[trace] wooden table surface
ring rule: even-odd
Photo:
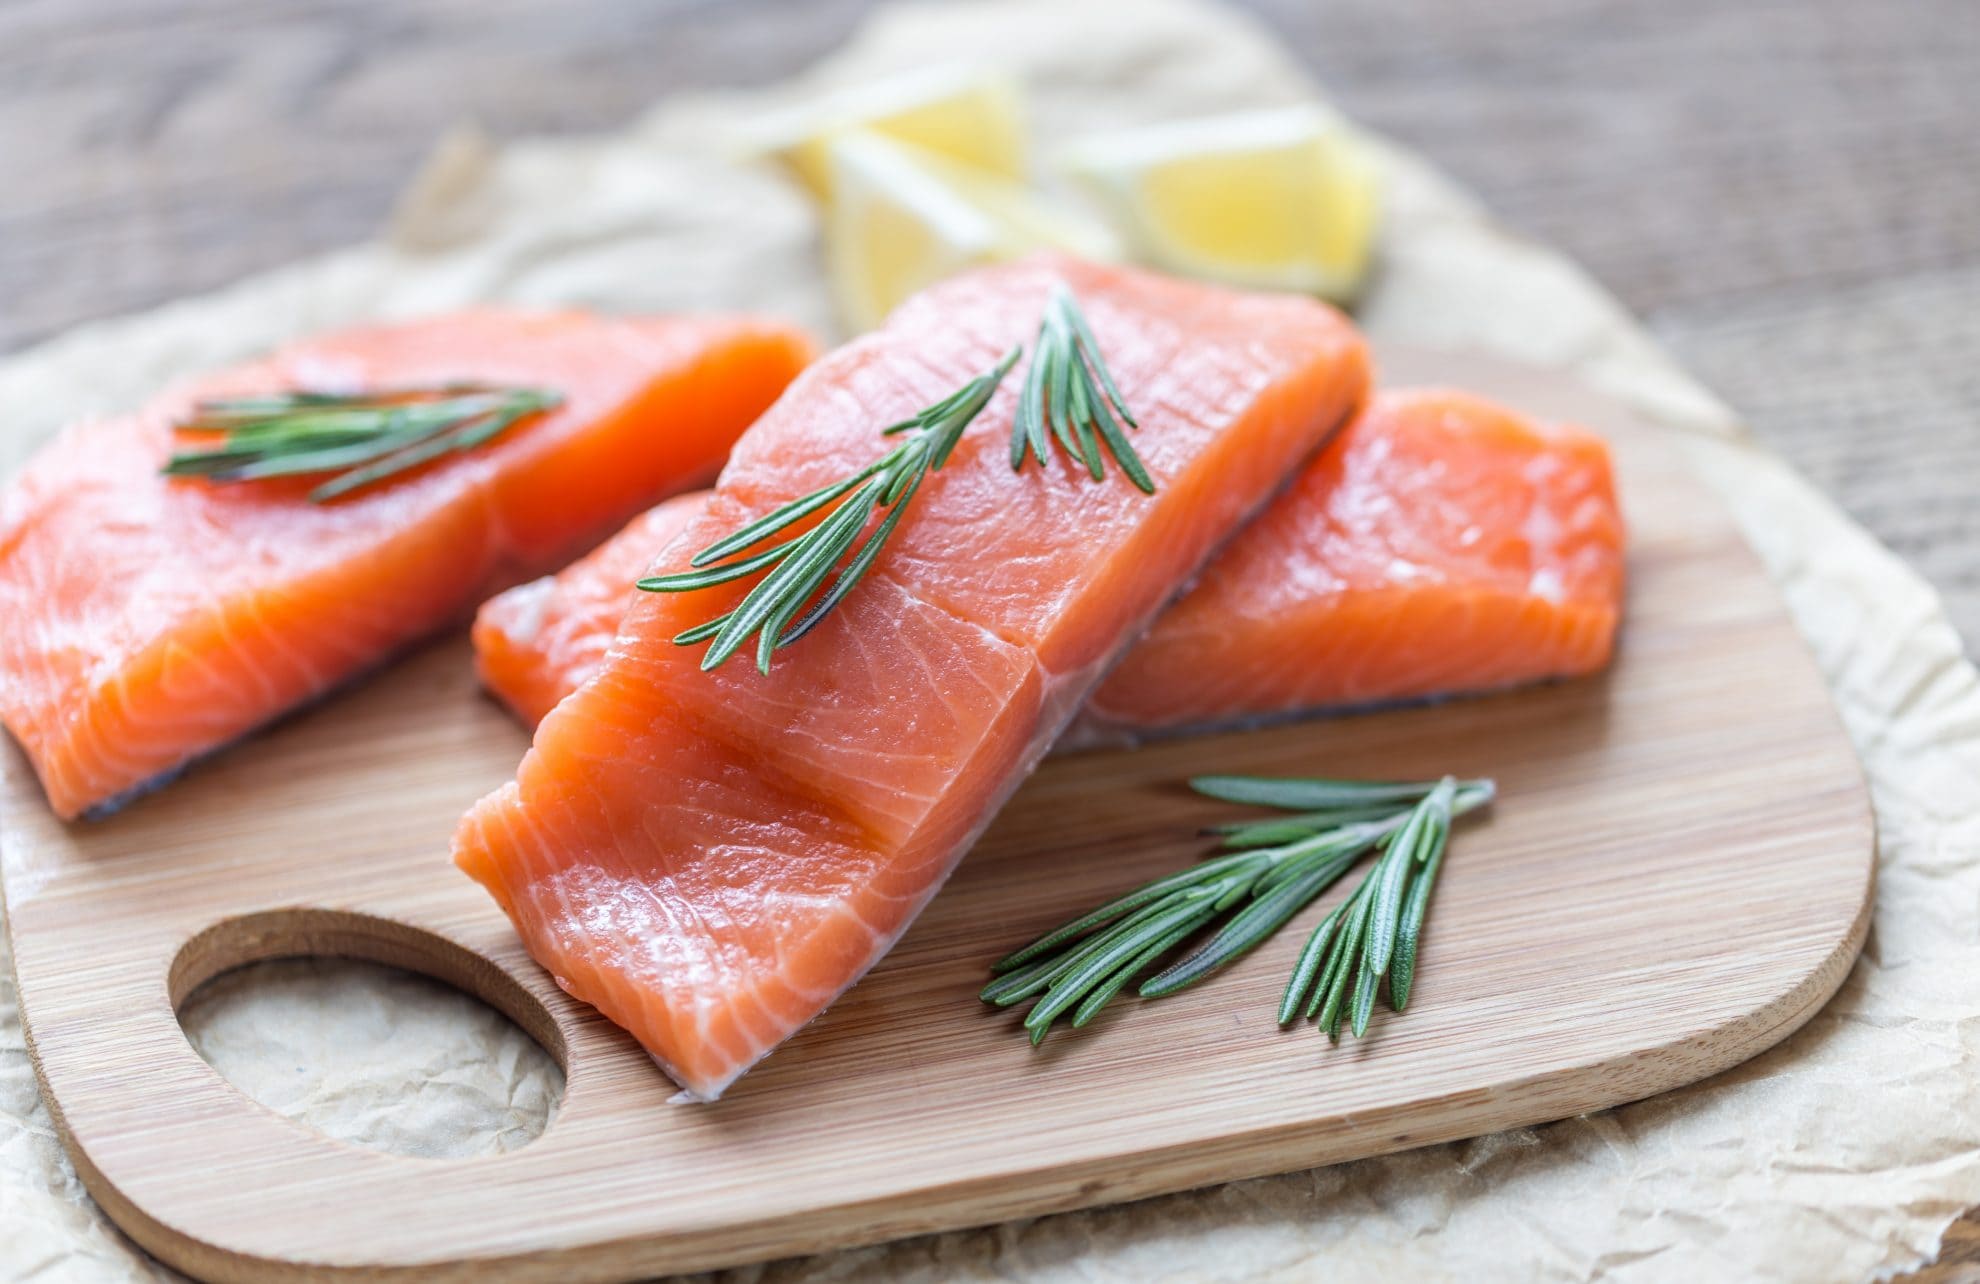
[[[1459,0],[1254,0],[1252,6],[1303,55],[1346,109],[1425,152],[1474,187],[1508,223],[1577,257],[1774,445],[1940,587],[1969,647],[1980,647],[1980,78],[1980,6],[1966,0],[1865,4],[1858,0],[1508,0],[1486,5]],[[675,88],[778,79],[831,48],[856,25],[867,0],[339,0],[5,0],[0,26],[0,353],[32,343],[76,322],[140,308],[366,236],[442,129],[471,118],[497,135],[610,128]],[[1956,1223],[1938,1265],[1913,1278],[1938,1284],[1980,1279],[1980,1221]]]

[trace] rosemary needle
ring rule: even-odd
[[[775,652],[802,638],[842,601],[872,565],[928,473],[942,468],[963,432],[984,407],[1023,349],[1014,346],[990,369],[916,415],[882,430],[884,435],[905,437],[901,444],[856,473],[792,501],[748,523],[695,553],[687,571],[641,579],[636,586],[650,592],[689,592],[768,571],[731,611],[676,635],[676,644],[710,643],[700,662],[704,671],[718,667],[755,637],[757,669],[767,675]],[[838,501],[836,508],[803,533],[759,550],[761,543]],[[885,514],[869,534],[866,527],[880,512]]]
[[[1137,427],[1099,351],[1099,347],[1070,290],[1062,283],[1056,285],[1047,303],[1013,422],[1010,459],[1014,472],[1022,469],[1028,455],[1044,466],[1049,449],[1047,432],[1068,455],[1084,464],[1094,481],[1104,479],[1101,443],[1134,485],[1152,495],[1156,486],[1123,430]]]
[[[999,1007],[1035,1000],[1023,1023],[1037,1044],[1061,1015],[1081,1027],[1118,993],[1187,942],[1215,926],[1191,951],[1138,984],[1142,997],[1160,998],[1194,985],[1254,948],[1327,890],[1372,850],[1380,854],[1359,888],[1322,920],[1299,957],[1278,1015],[1283,1025],[1305,1012],[1336,1038],[1344,1018],[1358,1035],[1365,1031],[1378,989],[1386,981],[1396,1012],[1408,1001],[1429,896],[1443,859],[1452,818],[1487,804],[1495,794],[1490,780],[1393,782],[1205,776],[1190,783],[1209,797],[1285,809],[1292,815],[1217,827],[1219,855],[1139,887],[1060,927],[996,963],[980,998]]]
[[[323,473],[336,474],[307,494],[310,502],[323,503],[440,457],[480,446],[529,416],[561,405],[562,395],[552,390],[456,384],[356,394],[300,392],[201,401],[175,431],[221,434],[213,448],[173,453],[162,469],[167,475],[199,477],[215,483]]]

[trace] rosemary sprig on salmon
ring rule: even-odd
[[[233,482],[330,472],[336,475],[308,492],[310,502],[323,503],[448,454],[471,450],[491,440],[525,418],[561,405],[562,395],[554,390],[461,384],[348,394],[303,391],[199,401],[190,417],[174,425],[178,432],[222,434],[214,448],[173,453],[162,470],[168,475],[201,477],[214,482]]]
[[[774,319],[746,316],[643,317],[488,307],[313,336],[231,369],[212,372],[127,415],[82,419],[53,438],[0,489],[0,720],[24,749],[60,818],[105,814],[285,712],[323,696],[462,618],[495,585],[554,569],[644,506],[713,476],[737,439],[815,355],[809,336]],[[564,401],[478,449],[448,453],[406,476],[327,505],[304,497],[323,482],[344,489],[380,474],[380,427],[441,415],[440,444],[478,412],[475,432],[493,432],[505,414],[550,403],[556,388]],[[162,472],[167,455],[214,453],[232,433],[238,453]],[[276,477],[263,483],[210,484],[205,474]],[[351,448],[365,459],[324,459],[316,448]],[[189,417],[207,431],[177,435],[173,427]]]
[[[1149,495],[1157,488],[1123,430],[1138,427],[1103,359],[1097,343],[1070,290],[1062,282],[1054,287],[1040,324],[1032,363],[1028,370],[1011,430],[1011,466],[1019,472],[1030,455],[1044,467],[1049,449],[1047,431],[1068,455],[1084,464],[1094,481],[1103,480],[1102,443],[1134,485]]]
[[[767,675],[775,652],[796,642],[823,620],[862,579],[897,526],[927,474],[943,467],[965,429],[980,413],[1023,350],[1015,345],[990,369],[916,415],[883,429],[883,436],[908,435],[902,443],[857,473],[782,505],[700,550],[690,560],[691,570],[639,579],[636,587],[649,592],[690,592],[770,570],[733,610],[674,636],[677,645],[710,641],[699,666],[706,672],[719,666],[755,637],[757,669]],[[754,553],[748,550],[837,501],[844,501],[805,532]],[[867,534],[870,519],[884,511],[885,517]],[[836,569],[836,580],[812,602]]]
[[[1390,1004],[1399,1013],[1407,1006],[1429,898],[1442,863],[1452,819],[1492,801],[1495,790],[1491,780],[1384,783],[1341,780],[1214,776],[1192,780],[1195,791],[1218,799],[1285,810],[1288,816],[1218,827],[1221,855],[1143,885],[1056,929],[996,963],[980,998],[1001,1007],[1037,998],[1023,1023],[1035,1045],[1062,1015],[1081,1027],[1129,984],[1221,919],[1221,924],[1190,952],[1140,983],[1137,993],[1148,998],[1166,997],[1201,981],[1256,947],[1338,881],[1371,850],[1379,856],[1354,893],[1325,917],[1302,951],[1280,1007],[1279,1022],[1312,1017],[1337,1042],[1344,1018],[1357,1037],[1365,1033],[1378,992],[1386,981]]]

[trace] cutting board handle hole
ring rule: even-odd
[[[243,1095],[318,1132],[355,1144],[419,1157],[452,1158],[516,1148],[547,1129],[563,1097],[567,1044],[549,1011],[515,979],[482,957],[436,934],[392,920],[344,911],[295,908],[224,919],[191,938],[175,956],[168,979],[172,1006],[193,1049]],[[443,1078],[428,1075],[433,1064],[450,1067]]]

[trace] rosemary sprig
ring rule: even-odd
[[[1047,429],[1069,456],[1084,463],[1094,481],[1103,479],[1102,442],[1132,483],[1150,495],[1157,488],[1123,430],[1138,427],[1100,354],[1099,348],[1070,290],[1062,283],[1056,285],[1047,303],[1013,423],[1010,454],[1013,471],[1021,470],[1029,454],[1045,465],[1048,452]]]
[[[754,635],[758,671],[768,674],[773,654],[804,636],[840,603],[873,564],[928,472],[941,469],[965,429],[980,413],[1022,350],[1014,346],[996,365],[939,402],[883,430],[884,435],[908,435],[900,445],[853,475],[785,504],[698,551],[689,562],[693,570],[641,579],[636,586],[650,592],[687,592],[720,584],[773,568],[730,612],[677,634],[673,641],[684,646],[712,638],[699,666],[706,672],[725,662]],[[752,553],[748,550],[842,498],[830,514],[801,534]],[[861,542],[871,518],[884,510],[885,516]],[[812,602],[836,567],[836,580]]]
[[[1220,854],[1192,867],[1152,881],[1056,929],[993,965],[994,980],[981,991],[982,1000],[1003,1007],[1037,998],[1023,1022],[1035,1045],[1068,1012],[1075,1027],[1084,1025],[1126,986],[1214,923],[1223,922],[1190,952],[1140,983],[1138,994],[1157,999],[1195,984],[1253,949],[1329,888],[1372,849],[1381,854],[1358,890],[1325,918],[1303,951],[1279,1013],[1284,1025],[1304,1007],[1336,1038],[1344,1007],[1358,1036],[1365,1030],[1377,989],[1386,976],[1394,1009],[1406,1006],[1431,889],[1440,868],[1452,818],[1487,804],[1495,793],[1490,780],[1393,783],[1211,776],[1190,782],[1205,796],[1289,810],[1289,816],[1218,827]]]
[[[562,394],[546,389],[496,387],[475,383],[356,394],[301,392],[200,401],[174,431],[223,434],[215,448],[174,453],[162,468],[167,475],[201,477],[216,483],[331,472],[337,474],[308,493],[310,502],[322,503],[450,453],[469,450],[487,442],[526,417],[559,406]]]

